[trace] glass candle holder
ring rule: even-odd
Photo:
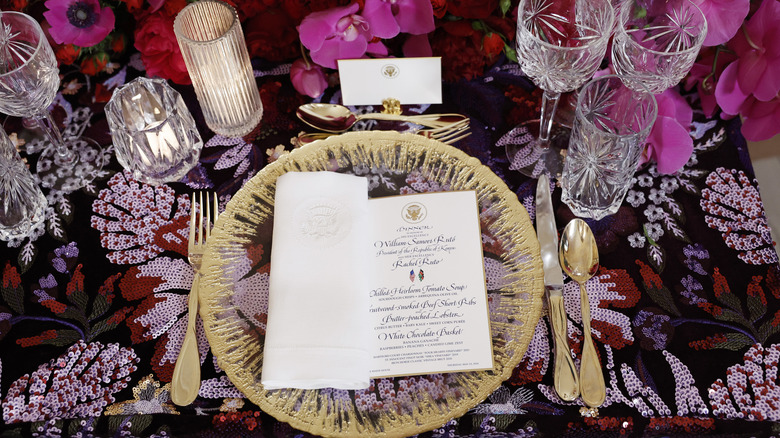
[[[261,119],[263,110],[261,101],[240,23],[236,10],[226,3],[214,0],[203,0],[188,4],[177,16],[174,23],[174,30],[188,71],[207,124],[211,130],[218,134],[229,137],[239,137],[247,134],[255,128]]]
[[[116,90],[107,104],[105,110],[115,149],[117,158],[124,168],[132,172],[135,179],[154,185],[180,180],[198,161],[203,143],[192,116],[179,93],[170,87],[164,80],[140,77]]]
[[[33,229],[42,226],[45,216],[47,201],[41,190],[35,182],[33,176],[22,160],[13,144],[1,126],[0,128],[0,240],[7,241],[13,239],[19,239],[28,236]]]
[[[637,168],[645,142],[657,116],[657,105],[655,97],[646,90],[636,91],[628,87],[615,75],[607,75],[592,80],[581,89],[578,98],[568,152],[561,177],[562,201],[568,205],[576,216],[598,220],[617,212],[631,184],[633,175]]]

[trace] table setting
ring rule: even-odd
[[[4,436],[463,436],[774,436],[780,434],[780,265],[746,144],[778,135],[780,83],[774,77],[778,0],[733,0],[727,7],[711,0],[570,0],[295,2],[13,0],[0,5],[0,399]]]

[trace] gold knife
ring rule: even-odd
[[[563,298],[563,275],[558,259],[558,237],[552,205],[548,176],[544,174],[538,178],[536,196],[536,220],[537,236],[540,243],[543,265],[545,289],[548,302],[549,318],[551,325],[554,350],[553,361],[553,368],[554,387],[559,397],[565,401],[573,401],[579,396],[579,384],[578,373],[571,355],[568,342],[567,320]]]

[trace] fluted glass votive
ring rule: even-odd
[[[133,173],[133,177],[137,180],[154,185],[178,181],[197,164],[203,144],[195,123],[180,94],[161,79],[151,79],[141,77],[134,80],[115,91],[105,108],[108,123],[111,133],[117,158],[122,166]]]
[[[6,241],[27,237],[34,228],[42,225],[44,220],[47,201],[40,188],[36,183],[32,174],[25,164],[11,141],[4,130],[0,126],[0,240]]]
[[[214,0],[202,0],[188,5],[177,16],[174,23],[174,30],[187,68],[208,127],[217,134],[229,137],[239,137],[247,134],[255,128],[262,117],[263,109],[239,19],[235,9],[226,3]]]

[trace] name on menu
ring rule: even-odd
[[[416,266],[425,266],[436,265],[442,262],[442,258],[432,256],[432,254],[448,254],[456,249],[455,244],[456,236],[446,236],[442,234],[434,237],[408,235],[396,237],[390,240],[378,240],[374,242],[374,246],[377,250],[376,256],[399,256],[391,265],[391,270]],[[424,231],[432,227],[424,226],[411,226],[409,227],[399,227],[398,232],[407,232]]]

